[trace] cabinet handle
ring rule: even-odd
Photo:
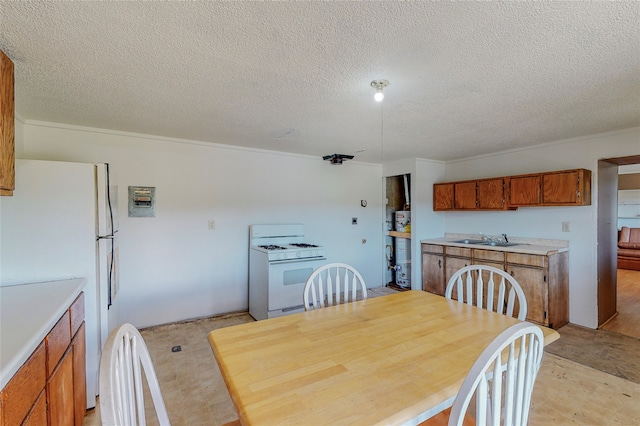
[[[441,268],[442,266],[442,260],[439,259],[438,262],[438,267]]]

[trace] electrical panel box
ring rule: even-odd
[[[155,206],[156,204],[155,187],[128,186],[128,217],[155,217]]]

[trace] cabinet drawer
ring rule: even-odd
[[[47,366],[47,378],[51,375],[57,364],[67,349],[71,341],[69,311],[67,310],[50,332],[45,338]]]
[[[425,253],[443,254],[444,252],[444,246],[440,245],[428,244],[422,244],[422,252]]]
[[[455,247],[451,246],[447,246],[446,249],[446,255],[448,256],[452,256],[465,257],[470,258],[471,256],[471,249],[469,248]]]
[[[84,294],[85,293],[81,292],[69,309],[70,313],[71,329],[71,336],[74,336],[78,330],[80,326],[84,320],[85,314]]]
[[[505,257],[504,252],[492,250],[473,249],[473,254],[474,260],[484,260],[496,262],[504,262]]]
[[[542,268],[545,266],[545,262],[546,256],[535,255],[516,253],[512,253],[506,252],[506,259],[507,263],[512,264],[517,264],[538,267]]]
[[[44,344],[40,344],[27,361],[22,366],[7,384],[0,394],[2,410],[2,425],[16,425],[21,423],[44,388],[46,381],[45,354],[45,348]]]

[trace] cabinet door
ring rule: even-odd
[[[483,294],[485,298],[483,301],[482,307],[485,309],[487,308],[487,300],[486,298],[489,293],[488,290],[488,285],[492,274],[488,271],[484,271],[482,274],[483,286]],[[491,261],[485,260],[477,260],[473,259],[473,264],[477,264],[487,266],[491,266],[504,271],[504,262]],[[493,310],[495,310],[495,306],[498,306],[498,292],[494,290],[493,295]],[[494,285],[498,286],[500,278],[494,275]],[[516,307],[514,312],[518,312],[519,308],[516,302]]]
[[[444,278],[444,256],[436,254],[423,252],[422,257],[423,279],[423,290],[425,291],[444,296],[445,285]]]
[[[48,405],[49,425],[74,425],[74,404],[73,381],[73,352],[71,349],[66,352],[48,380],[47,385]]]
[[[21,426],[41,426],[47,424],[47,410],[46,393],[44,389],[43,389],[37,399],[32,408],[30,412],[23,422]]]
[[[536,268],[528,266],[509,264],[507,266],[507,272],[511,274],[522,287],[527,303],[527,320],[543,325],[548,325],[547,312],[547,287],[545,269],[541,268]]]
[[[477,209],[477,188],[476,181],[472,181],[468,182],[464,182],[454,183],[454,209]]]
[[[434,200],[433,198],[434,211],[450,210],[453,209],[454,193],[454,185],[449,183],[445,184],[434,184],[433,191],[434,189]]]
[[[580,192],[580,171],[566,171],[568,172],[548,173],[542,175],[542,186],[543,204],[556,204],[565,205],[578,204],[582,195]]]
[[[15,131],[14,126],[15,115],[14,102],[14,66],[11,60],[0,50],[0,158],[0,195],[12,195],[15,188],[15,140],[14,135]]]
[[[76,426],[82,426],[86,410],[86,374],[85,355],[86,351],[85,332],[85,324],[83,321],[72,341],[73,359],[73,382],[74,404],[74,417]]]
[[[520,176],[510,177],[508,180],[508,206],[533,206],[541,204],[541,175],[535,175],[533,176]]]
[[[445,261],[445,290],[446,292],[446,287],[452,275],[457,271],[462,268],[471,264],[471,258],[466,258],[446,256]],[[457,300],[457,293],[454,288],[452,296],[453,299]]]
[[[491,179],[479,180],[477,183],[477,191],[478,209],[501,209],[505,208],[504,181],[502,177],[497,179]]]

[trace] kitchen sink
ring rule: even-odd
[[[456,240],[451,242],[465,244],[483,245],[501,247],[508,247],[521,245],[523,243],[503,242],[498,242],[481,240],[465,239],[460,240]]]
[[[470,244],[482,244],[486,242],[483,240],[464,239],[461,240],[451,241],[455,243]]]

